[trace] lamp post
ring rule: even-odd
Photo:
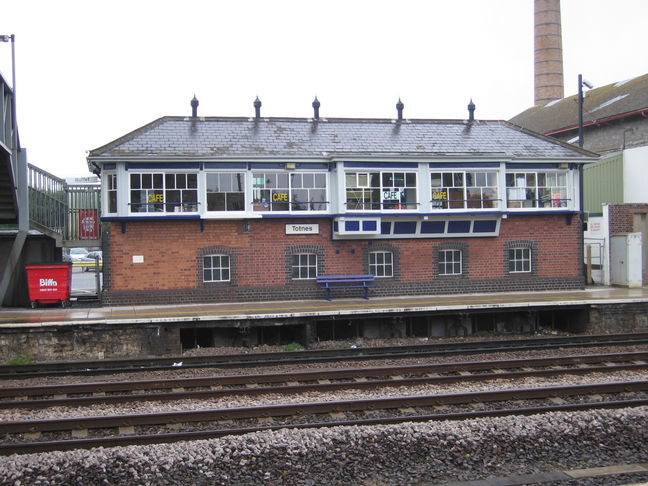
[[[582,74],[578,74],[578,143],[580,148],[582,148],[584,143],[583,126],[583,102],[584,98],[583,91],[583,87],[588,87],[586,88],[593,89],[593,85],[582,77]]]
[[[584,199],[584,183],[583,164],[579,164],[579,169],[578,175],[579,183],[579,214],[581,226],[581,257],[582,276],[587,284],[587,267],[584,258],[584,240],[585,222]],[[584,143],[583,124],[583,102],[584,98],[583,91],[583,86],[592,89],[593,85],[585,79],[584,81],[582,74],[578,74],[578,144],[580,148],[583,148]]]

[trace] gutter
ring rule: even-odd
[[[643,108],[629,112],[608,117],[594,120],[583,123],[583,127],[588,127],[629,117],[639,115],[645,118],[648,118],[648,107]],[[545,135],[550,136],[571,131],[578,129],[578,125],[573,125],[567,127],[545,133]]]

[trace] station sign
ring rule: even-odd
[[[286,234],[319,234],[319,224],[286,224]]]

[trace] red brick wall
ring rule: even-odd
[[[633,219],[634,214],[648,213],[648,204],[613,204],[608,205],[609,227],[610,236],[614,234],[621,233],[634,232]]]
[[[122,223],[110,223],[107,227],[107,245],[105,258],[106,296],[116,301],[147,300],[146,291],[177,301],[284,299],[307,298],[319,294],[314,281],[291,281],[287,247],[317,248],[323,258],[319,271],[323,274],[367,274],[367,251],[387,249],[394,250],[395,274],[393,279],[380,279],[378,294],[393,295],[511,289],[576,287],[582,285],[578,260],[580,237],[578,215],[534,215],[530,216],[511,216],[501,221],[500,237],[444,239],[402,239],[363,241],[331,241],[330,219],[298,220],[251,220],[249,231],[244,232],[243,221],[204,221],[202,232],[200,222],[185,220],[126,222],[122,233]],[[228,283],[203,284],[201,270],[201,249],[211,246],[225,248],[230,252],[232,263],[232,281]],[[508,275],[505,244],[514,241],[532,242],[535,249],[534,274]],[[464,275],[457,277],[438,276],[436,270],[438,249],[453,242],[461,246],[464,252]],[[285,235],[286,222],[319,223],[319,235]],[[144,263],[132,263],[133,255],[143,256]],[[141,292],[129,297],[128,292]]]

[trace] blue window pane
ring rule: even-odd
[[[408,221],[402,222],[398,221],[394,223],[394,234],[416,234],[416,227],[417,223]]]
[[[489,220],[485,221],[475,220],[473,226],[473,232],[478,233],[491,233],[496,231],[497,222],[494,220]]]
[[[448,221],[448,233],[470,233],[470,221]]]
[[[421,234],[441,234],[445,232],[445,221],[423,221],[421,224]]]

